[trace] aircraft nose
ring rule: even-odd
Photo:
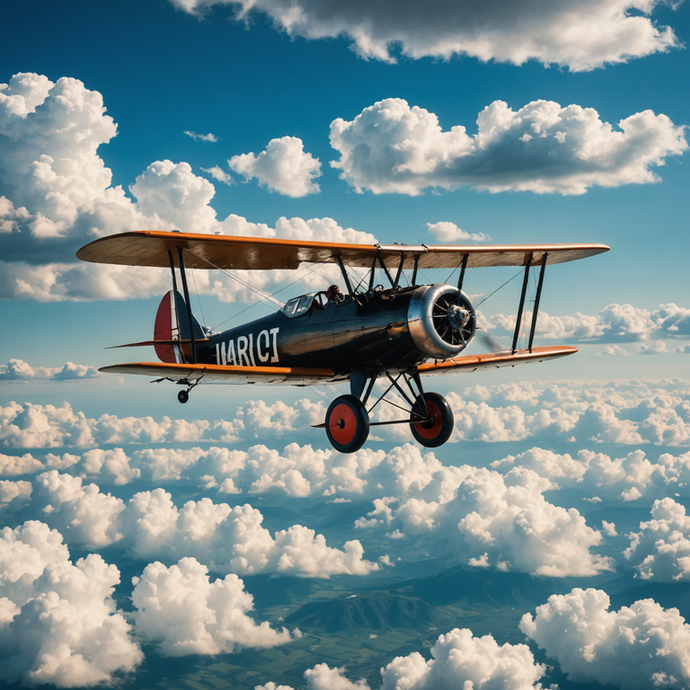
[[[452,328],[455,329],[459,328],[467,324],[470,318],[469,311],[457,305],[453,305],[448,312],[448,320]]]

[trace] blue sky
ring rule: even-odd
[[[404,576],[458,564],[473,572],[526,574],[551,581],[573,576],[583,588],[617,576],[675,587],[690,581],[690,527],[684,512],[690,505],[690,315],[688,165],[690,11],[687,4],[601,0],[576,2],[333,2],[258,0],[246,18],[235,18],[248,1],[155,0],[53,3],[28,0],[0,8],[0,512],[8,556],[0,572],[0,638],[21,627],[31,653],[8,652],[14,671],[0,664],[0,676],[12,683],[104,684],[136,667],[150,669],[174,650],[231,659],[233,649],[217,626],[185,648],[169,624],[143,613],[142,598],[157,581],[162,610],[178,610],[183,621],[193,614],[174,599],[176,576],[198,591],[222,584],[242,623],[229,636],[283,649],[296,642],[263,610],[253,612],[274,627],[256,631],[234,575],[253,593],[252,575],[291,576],[371,588]],[[422,454],[406,431],[387,429],[347,464],[310,425],[321,420],[336,390],[203,386],[181,407],[172,386],[97,374],[98,366],[154,356],[144,350],[104,350],[107,346],[149,338],[167,273],[78,265],[73,252],[95,236],[146,228],[343,241],[458,243],[602,242],[612,246],[608,254],[548,269],[537,344],[576,344],[580,353],[558,362],[434,381],[455,410],[456,432],[444,449]],[[569,639],[567,615],[550,631],[533,606],[516,635],[571,681],[636,688],[654,673],[679,673],[687,687],[689,666],[636,667],[641,653],[600,649],[600,666],[566,660],[568,648],[592,641]],[[52,592],[67,606],[86,571],[97,585],[75,616],[94,614],[123,645],[119,662],[99,656],[84,639],[70,638],[69,659],[53,672],[39,661],[62,634],[30,617]],[[252,294],[222,276],[196,276],[194,308],[208,326],[258,315]],[[482,306],[483,323],[492,335],[507,342],[520,287],[517,279]],[[329,500],[362,505],[355,523],[320,522],[304,508]],[[478,301],[514,274],[508,269],[470,273],[464,287]],[[602,596],[573,589],[561,603],[613,623]],[[689,624],[641,604],[633,612],[641,630],[659,614],[682,645],[690,638]],[[333,685],[341,659],[290,684],[315,690]],[[673,558],[660,546],[649,516],[681,536]],[[541,677],[525,651],[507,647],[516,676]],[[332,277],[328,273],[295,283],[292,294],[327,287]],[[166,537],[132,527],[143,514],[167,526]],[[239,524],[258,546],[244,563]],[[438,658],[462,640],[457,633],[437,642]],[[255,285],[272,291],[278,277],[255,273]],[[447,667],[419,670],[422,688]],[[40,576],[43,568],[60,573],[52,590]],[[499,653],[486,641],[477,653],[495,662]],[[389,678],[407,671],[383,658]],[[21,590],[12,583],[23,572],[32,584]],[[606,665],[633,671],[611,679]],[[71,663],[79,652],[89,660],[85,668]],[[262,510],[272,534],[256,525]],[[117,586],[112,567],[128,573]],[[531,538],[515,525],[532,526]],[[345,543],[356,538],[364,553]]]

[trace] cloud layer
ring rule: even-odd
[[[43,513],[45,522],[62,531],[68,542],[98,548],[115,544],[127,549],[131,556],[145,560],[160,559],[170,564],[183,557],[195,557],[215,572],[248,574],[275,573],[305,577],[327,578],[337,574],[365,575],[379,569],[379,564],[364,560],[364,548],[358,540],[347,541],[341,550],[328,546],[324,536],[298,523],[272,534],[263,525],[263,513],[248,504],[232,507],[225,503],[214,503],[208,498],[186,502],[180,509],[175,505],[170,494],[161,488],[137,493],[126,504],[122,499],[101,492],[96,484],[83,484],[81,479],[53,470],[38,476],[36,481],[35,508]]]
[[[392,50],[399,47],[402,55],[416,59],[424,57],[449,58],[455,55],[467,55],[485,61],[491,60],[521,64],[531,59],[547,64],[554,63],[574,71],[587,70],[665,50],[678,44],[671,27],[658,27],[649,17],[659,3],[652,0],[637,2],[630,0],[582,0],[575,3],[560,0],[548,3],[530,2],[514,3],[501,1],[477,4],[468,0],[453,3],[437,2],[429,6],[410,0],[368,3],[302,0],[171,0],[172,4],[190,13],[202,14],[213,5],[231,5],[238,19],[247,19],[252,12],[263,12],[271,18],[276,26],[292,36],[319,39],[343,36],[352,41],[352,47],[361,57],[393,62]]]
[[[541,193],[583,194],[592,186],[616,187],[626,184],[655,182],[659,179],[650,168],[664,164],[666,157],[680,154],[687,149],[684,128],[674,126],[666,115],[656,115],[648,110],[621,120],[617,129],[600,119],[596,110],[573,105],[563,107],[552,101],[534,101],[514,112],[504,101],[495,101],[484,109],[477,118],[478,134],[469,136],[465,127],[459,124],[444,133],[436,115],[418,106],[410,107],[405,100],[390,98],[366,108],[352,121],[337,119],[331,123],[331,144],[342,156],[330,165],[342,171],[340,177],[359,192],[417,194],[427,187],[450,189],[467,186],[492,192],[511,191],[529,191]]]

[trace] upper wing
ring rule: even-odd
[[[531,349],[516,350],[514,354],[510,351],[495,353],[464,356],[437,362],[431,362],[423,364],[418,367],[420,375],[437,375],[461,372],[469,372],[517,365],[526,363],[539,362],[549,359],[554,359],[577,353],[577,348],[569,346],[548,346],[546,347],[535,347]]]
[[[120,374],[136,374],[180,381],[197,381],[201,379],[212,382],[275,384],[286,383],[292,385],[311,385],[348,380],[347,376],[337,376],[333,370],[326,368],[250,366],[226,366],[207,364],[184,364],[149,362],[140,362],[102,367],[99,371]]]
[[[219,235],[189,234],[176,232],[145,231],[118,234],[101,238],[81,248],[76,254],[79,259],[90,262],[153,267],[170,267],[170,252],[177,263],[177,248],[181,246],[188,251],[189,267],[197,269],[240,269],[244,270],[297,269],[302,262],[317,263],[335,263],[339,255],[345,264],[352,266],[370,267],[377,256],[397,267],[402,258],[406,269],[413,268],[417,260],[419,268],[452,268],[460,266],[467,254],[467,268],[497,266],[524,266],[529,262],[534,265],[543,263],[545,253],[547,264],[561,263],[595,255],[609,250],[608,246],[601,244],[554,244],[477,246],[443,245],[433,246],[345,244]]]

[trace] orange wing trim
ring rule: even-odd
[[[228,366],[205,364],[184,364],[149,362],[140,362],[107,366],[98,370],[102,372],[118,374],[133,374],[153,377],[192,381],[202,379],[207,382],[274,384],[286,383],[292,385],[310,385],[348,380],[348,375],[336,375],[332,369],[304,367],[262,367]]]
[[[602,244],[548,244],[473,246],[449,245],[376,245],[311,242],[294,240],[154,231],[143,231],[118,234],[101,238],[81,248],[77,253],[78,259],[89,262],[123,265],[170,268],[170,251],[177,266],[177,248],[181,246],[188,250],[189,267],[196,269],[210,269],[214,268],[244,270],[297,269],[302,262],[317,263],[336,263],[338,255],[349,266],[370,267],[376,255],[397,267],[402,257],[406,269],[412,269],[417,255],[419,268],[453,268],[462,265],[464,256],[468,254],[467,267],[518,266],[542,264],[546,253],[548,264],[561,263],[584,258],[608,251],[609,247]]]
[[[509,351],[505,352],[465,356],[432,363],[426,363],[419,366],[419,374],[424,375],[439,375],[451,373],[470,372],[544,361],[548,359],[555,359],[577,353],[578,349],[571,346],[548,346],[544,347],[535,347],[530,350],[516,350],[515,354]]]

